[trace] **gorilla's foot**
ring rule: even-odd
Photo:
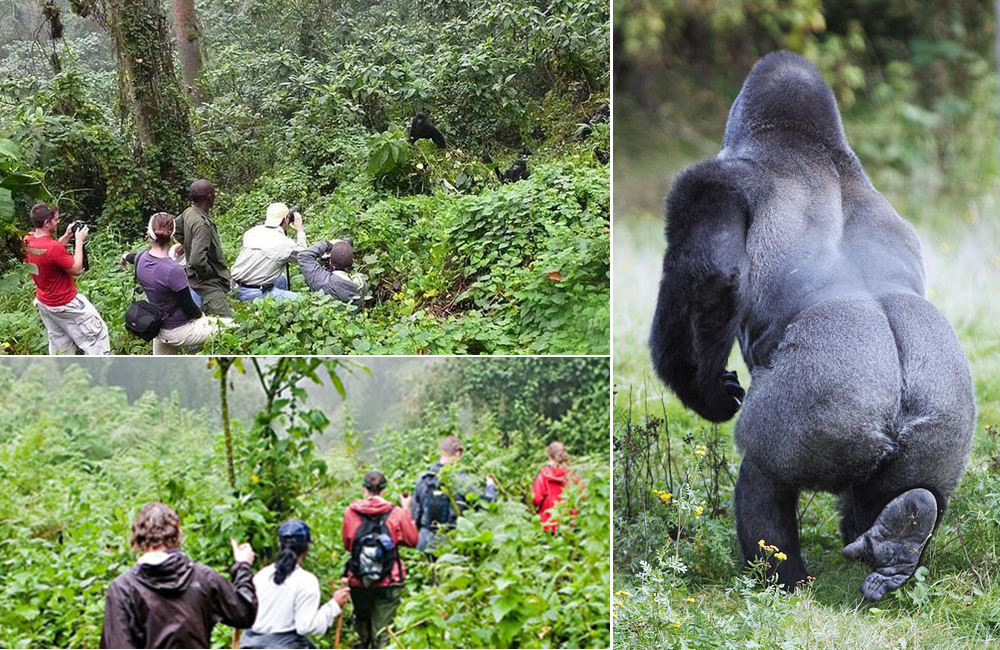
[[[932,493],[925,489],[917,488],[903,493],[886,505],[871,528],[842,550],[845,557],[866,562],[873,571],[863,582],[860,588],[864,598],[875,602],[889,591],[897,589],[911,576],[916,569],[924,547],[933,530],[937,515],[937,502]]]

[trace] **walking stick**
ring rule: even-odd
[[[234,627],[233,631],[232,644],[231,646],[233,650],[236,650],[240,648],[240,645],[242,630]]]
[[[333,649],[339,650],[340,646],[341,633],[342,629],[343,621],[343,611],[338,616]]]

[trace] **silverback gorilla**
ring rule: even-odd
[[[834,96],[818,71],[803,57],[780,51],[763,58],[752,69],[731,109],[720,154],[680,173],[667,196],[667,248],[650,342],[655,370],[687,406],[714,423],[731,419],[742,408],[734,433],[743,456],[734,497],[737,532],[744,560],[760,555],[759,539],[788,555],[776,568],[780,583],[790,590],[809,578],[800,553],[796,510],[800,490],[823,490],[842,497],[843,555],[867,563],[872,571],[860,586],[863,597],[875,601],[907,580],[917,567],[925,545],[946,511],[948,499],[965,470],[976,410],[969,368],[953,329],[939,311],[925,299],[925,275],[920,244],[914,231],[873,187],[846,140]],[[748,394],[725,367],[735,337],[753,380]]]

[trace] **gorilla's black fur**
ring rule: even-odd
[[[510,167],[505,172],[501,173],[495,166],[494,170],[499,180],[503,183],[512,183],[522,180],[526,180],[530,178],[530,172],[528,171],[526,159],[521,158],[512,163]]]
[[[732,107],[719,156],[689,168],[676,178],[667,199],[667,248],[650,342],[655,369],[686,405],[713,422],[725,421],[743,409],[734,434],[744,455],[734,496],[737,531],[744,560],[762,555],[760,539],[788,555],[776,568],[780,582],[789,590],[808,578],[800,551],[796,510],[800,490],[825,490],[842,496],[842,531],[847,557],[867,562],[872,570],[860,590],[871,601],[898,587],[915,571],[927,539],[941,521],[949,496],[964,473],[976,414],[969,367],[950,324],[927,300],[921,248],[914,231],[873,187],[845,139],[834,95],[817,70],[801,56],[779,51],[757,62]],[[747,395],[726,366],[734,338],[738,340],[753,381]]]
[[[412,143],[420,139],[431,139],[439,149],[445,148],[446,144],[444,137],[440,132],[430,121],[424,112],[420,111],[412,119],[409,131],[409,141]]]

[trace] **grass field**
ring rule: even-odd
[[[947,648],[1000,647],[1000,368],[1000,307],[996,287],[1000,274],[1000,191],[994,181],[977,195],[957,197],[896,183],[887,191],[875,172],[872,179],[902,216],[915,225],[923,243],[930,299],[954,325],[971,366],[976,389],[978,418],[972,456],[965,479],[952,499],[951,510],[925,552],[919,577],[873,606],[862,600],[858,587],[868,569],[842,559],[835,499],[831,495],[804,493],[800,501],[803,554],[816,583],[792,596],[747,585],[735,569],[736,544],[731,510],[732,484],[740,459],[731,438],[732,422],[715,428],[683,407],[654,375],[646,344],[655,303],[664,248],[662,199],[674,174],[687,165],[717,153],[720,142],[662,111],[655,127],[638,123],[616,105],[614,186],[613,327],[615,402],[615,647]],[[749,376],[735,346],[730,363],[746,388]],[[659,498],[652,490],[671,492],[672,499]]]

